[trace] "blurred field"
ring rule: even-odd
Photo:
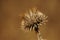
[[[48,19],[49,21],[45,27],[41,27],[41,30],[43,38],[47,38],[47,40],[60,40],[60,0],[0,0],[0,40],[37,40],[37,38],[34,32],[26,32],[28,33],[23,32],[20,28],[20,23],[24,14],[24,12],[30,8],[31,8],[36,6],[38,9],[39,10],[45,14],[48,15]]]

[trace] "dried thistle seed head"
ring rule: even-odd
[[[40,26],[45,23],[47,22],[47,16],[38,10],[36,9],[38,8],[34,8],[31,10],[30,8],[29,11],[26,12],[24,18],[21,23],[21,28],[27,30],[31,30],[38,31],[39,27],[37,26]]]

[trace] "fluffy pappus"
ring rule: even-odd
[[[47,16],[41,12],[36,8],[31,8],[33,9],[29,9],[25,14],[21,23],[21,28],[25,30],[26,29],[32,31],[30,30],[34,30],[37,34],[39,31],[39,27],[47,22]]]

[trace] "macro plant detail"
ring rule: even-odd
[[[29,30],[30,31],[35,31],[36,35],[37,33],[38,40],[43,40],[41,36],[41,31],[40,33],[39,27],[42,27],[40,26],[46,24],[47,20],[48,22],[47,17],[49,16],[47,16],[41,12],[36,8],[31,8],[33,9],[29,9],[25,14],[21,23],[21,28],[25,31]]]

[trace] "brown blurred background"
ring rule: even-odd
[[[23,15],[26,10],[28,9],[36,6],[38,9],[39,10],[45,14],[48,15],[48,20],[49,20],[46,26],[44,28],[43,26],[41,30],[43,31],[41,31],[42,33],[43,38],[47,38],[47,40],[60,40],[60,0],[0,0],[0,40],[37,40],[37,38],[34,32],[26,32],[28,33],[23,32],[20,28],[20,23]]]

